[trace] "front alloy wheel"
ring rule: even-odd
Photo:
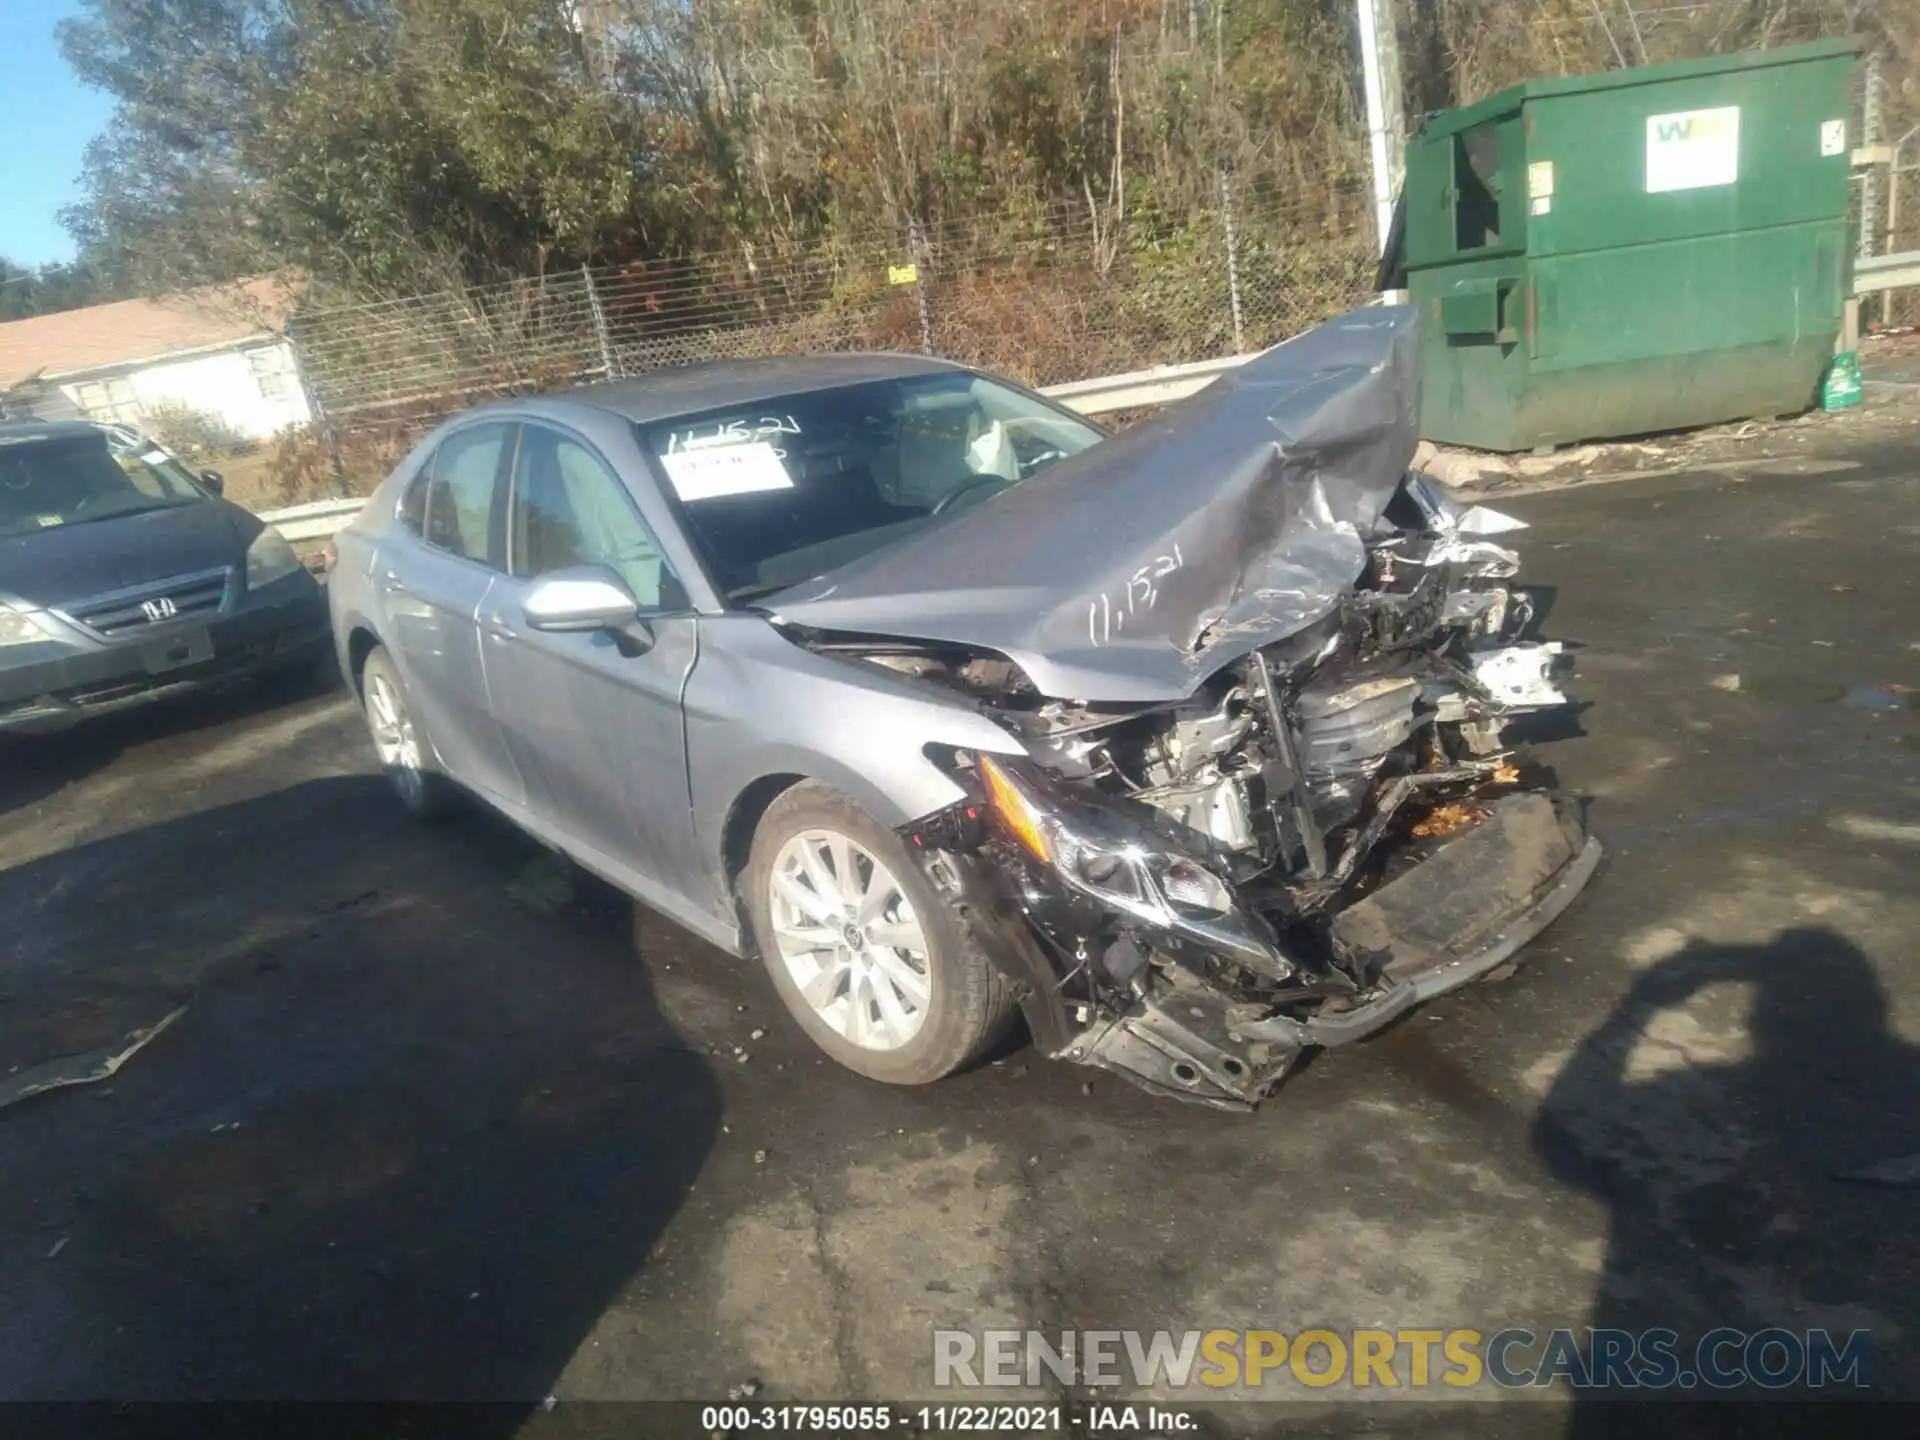
[[[757,950],[784,1005],[816,1045],[840,1064],[870,1078],[897,1084],[927,1084],[977,1061],[1003,1039],[1018,1014],[1011,986],[991,964],[953,903],[936,887],[901,837],[846,795],[815,779],[784,790],[760,818],[741,885]]]
[[[929,941],[909,899],[890,870],[861,845],[838,831],[812,828],[792,837],[778,850],[771,872],[769,903],[775,946],[802,998],[827,1025],[853,1045],[875,1051],[895,1050],[920,1033],[932,999]]]

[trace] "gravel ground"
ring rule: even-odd
[[[476,809],[434,830],[411,826],[372,773],[360,723],[344,697],[206,699],[0,750],[0,1073],[101,1044],[186,1008],[115,1076],[0,1110],[0,1398],[502,1399],[472,1427],[511,1433],[541,1399],[717,1399],[750,1378],[764,1399],[929,1396],[932,1326],[1239,1328],[1653,1325],[1871,1329],[1876,1392],[1919,1398],[1920,1248],[1912,1190],[1839,1177],[1920,1151],[1920,896],[1912,882],[1920,852],[1920,466],[1903,432],[1840,427],[1684,471],[1501,499],[1537,527],[1521,539],[1551,635],[1577,644],[1580,714],[1538,742],[1612,851],[1593,888],[1505,981],[1446,998],[1373,1042],[1320,1057],[1250,1118],[1186,1108],[1024,1051],[925,1090],[886,1090],[819,1061],[785,1019],[763,977],[628,907]],[[1485,1429],[1404,1389],[1345,1393],[1394,1430]],[[1558,1391],[1505,1396],[1533,1434],[1592,1422]],[[1234,1428],[1259,1429],[1330,1397],[1281,1382]]]

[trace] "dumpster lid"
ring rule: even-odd
[[[1862,43],[1858,37],[1837,37],[1768,50],[1739,52],[1569,77],[1543,77],[1518,84],[1465,107],[1434,113],[1423,118],[1418,133],[1425,138],[1449,135],[1515,111],[1528,101],[1786,65],[1858,53]]]

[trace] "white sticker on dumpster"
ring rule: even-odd
[[[793,488],[793,481],[774,446],[764,441],[751,442],[687,450],[661,456],[661,462],[679,498],[685,501]]]
[[[1646,121],[1646,192],[1657,193],[1734,184],[1739,175],[1739,107],[1718,108],[1651,116]]]
[[[1821,127],[1821,157],[1832,157],[1844,154],[1846,150],[1846,121],[1843,119],[1824,121]]]

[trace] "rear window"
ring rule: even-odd
[[[500,497],[499,466],[513,427],[503,421],[464,428],[447,437],[409,483],[398,510],[403,525],[436,549],[503,570],[504,556],[494,514]]]
[[[0,438],[0,536],[16,536],[205,500],[205,496],[175,461],[158,450],[112,446],[104,433],[84,434],[10,441]]]

